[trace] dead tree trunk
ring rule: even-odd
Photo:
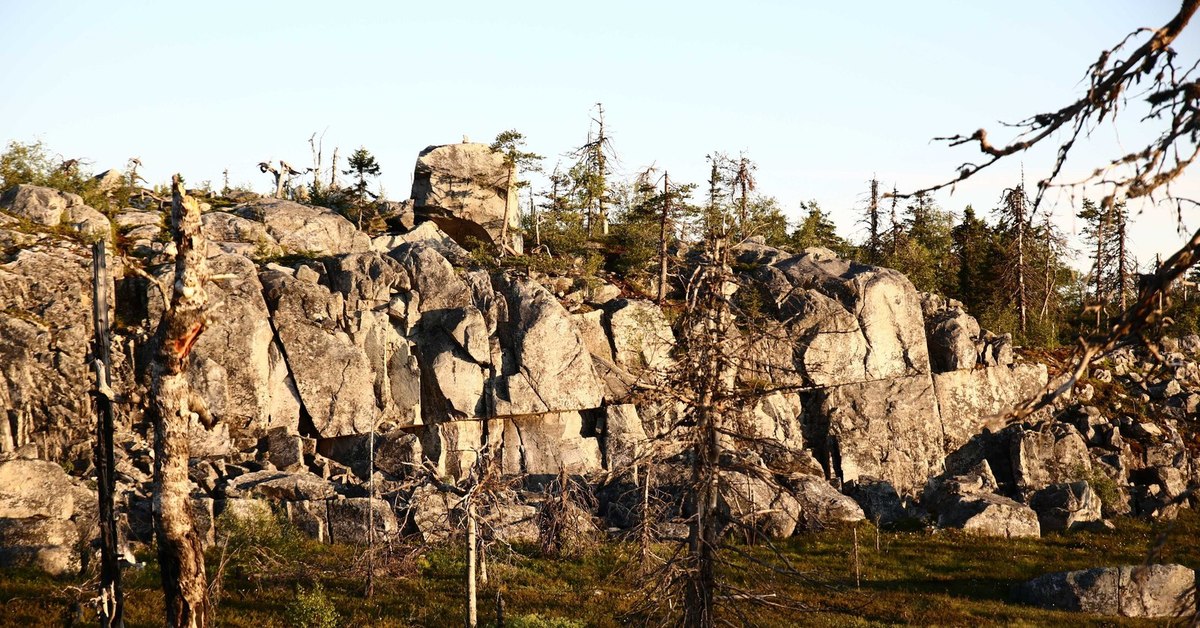
[[[692,521],[689,533],[688,575],[685,588],[684,626],[706,628],[715,625],[716,566],[719,548],[719,523],[717,516],[720,447],[718,438],[721,400],[728,364],[723,354],[729,320],[723,289],[727,282],[725,274],[725,242],[719,235],[711,245],[712,262],[689,299],[693,317],[687,350],[690,355],[694,395],[695,437],[691,479],[693,488],[691,515]]]
[[[189,425],[198,418],[185,373],[190,352],[207,324],[206,310],[208,298],[205,288],[209,275],[206,259],[206,243],[202,234],[199,203],[185,194],[180,176],[175,175],[172,186],[172,230],[177,249],[174,289],[170,308],[165,312],[157,332],[157,350],[151,365],[152,383],[151,398],[155,437],[154,477],[157,490],[152,500],[167,624],[174,627],[203,628],[209,624],[209,605],[202,548],[194,526],[190,497],[191,483],[188,476],[189,450]]]
[[[109,353],[108,274],[105,241],[97,241],[93,247],[93,315],[95,338],[93,353],[96,382],[96,401],[97,418],[94,463],[96,468],[101,554],[99,594],[99,621],[103,628],[123,628],[123,594],[117,544],[118,538],[114,506],[115,478],[113,395],[110,385],[111,362]]]
[[[671,194],[669,186],[669,173],[664,173],[663,201],[660,224],[660,237],[658,266],[659,264],[659,280],[657,294],[657,302],[661,304],[665,300],[668,275],[668,230],[671,206]]]
[[[467,611],[466,628],[475,628],[477,624],[477,580],[476,576],[477,560],[477,521],[474,505],[469,496],[466,504],[467,534]]]

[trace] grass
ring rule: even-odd
[[[1011,541],[970,536],[957,532],[880,532],[877,552],[875,528],[865,523],[858,526],[862,587],[854,586],[852,530],[845,528],[798,536],[780,543],[779,550],[796,571],[788,576],[751,561],[779,561],[763,546],[747,548],[723,568],[723,577],[735,586],[774,601],[789,601],[805,610],[789,610],[739,601],[736,608],[754,625],[876,626],[887,625],[1073,625],[1140,626],[1154,622],[1047,611],[1010,602],[1011,586],[1047,572],[1143,562],[1166,525],[1120,519],[1117,530],[1049,535],[1041,539]],[[299,601],[320,607],[326,600],[312,600],[314,590],[327,598],[344,626],[444,626],[462,623],[464,556],[460,547],[431,548],[396,547],[379,559],[374,598],[364,600],[363,562],[358,548],[322,545],[287,534],[254,541],[255,551],[229,562],[216,625],[264,628],[289,625]],[[608,542],[584,559],[551,559],[526,546],[492,552],[488,584],[480,588],[480,624],[493,626],[495,593],[502,590],[509,626],[616,626],[636,623],[640,617],[627,615],[640,601],[636,546]],[[93,611],[75,605],[93,596],[94,582],[81,577],[56,579],[26,571],[0,571],[0,624],[28,626],[60,626],[76,617],[94,623]],[[144,569],[126,571],[127,626],[160,626],[162,609],[157,570],[151,561]],[[1174,526],[1156,561],[1200,567],[1200,548],[1192,540],[1200,529],[1200,516],[1188,511]],[[741,624],[733,609],[724,608],[726,618]],[[214,572],[219,552],[210,555],[210,574]]]

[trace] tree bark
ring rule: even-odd
[[[199,416],[189,406],[191,395],[185,372],[190,352],[207,325],[206,309],[208,300],[205,288],[209,273],[206,261],[206,244],[201,229],[199,203],[184,193],[181,177],[175,175],[172,186],[172,229],[177,250],[174,289],[170,308],[164,315],[157,332],[158,347],[152,364],[152,409],[155,437],[154,477],[156,486],[153,507],[167,625],[175,627],[202,628],[209,624],[209,604],[202,549],[194,524],[190,499],[191,483],[188,476],[189,450],[189,424]]]
[[[110,382],[111,362],[109,352],[108,282],[106,244],[102,239],[93,245],[93,300],[94,344],[93,355],[96,380],[96,400],[97,420],[94,464],[96,468],[101,552],[99,594],[100,598],[99,617],[100,625],[105,628],[123,628],[123,594],[117,544],[118,536],[114,509],[115,475],[113,403]]]

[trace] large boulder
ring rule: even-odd
[[[31,566],[55,576],[80,569],[80,540],[91,538],[95,524],[95,493],[67,475],[61,466],[50,461],[31,459],[12,459],[0,463],[0,567],[16,567]]]
[[[1154,618],[1159,617],[1189,617],[1196,610],[1195,571],[1188,567],[1172,564],[1153,564],[1102,568],[1046,574],[1016,587],[1015,596],[1018,601],[1044,608],[1114,616]]]
[[[1074,426],[1064,423],[1055,423],[1043,430],[1024,430],[1016,434],[1009,445],[1015,487],[1023,496],[1054,484],[1075,481],[1090,474],[1092,466],[1087,445]]]
[[[233,210],[238,216],[263,223],[269,235],[273,237],[284,252],[319,256],[368,251],[371,245],[369,237],[356,229],[350,221],[329,209],[305,205],[281,199],[261,199],[238,207]]]
[[[1030,507],[1005,497],[991,493],[981,493],[961,494],[943,504],[937,523],[941,527],[955,527],[974,534],[1007,538],[1039,537],[1041,532],[1038,516]]]
[[[60,465],[45,460],[29,459],[15,459],[0,463],[0,519],[13,518],[32,518],[36,517],[66,520],[73,516],[75,509],[73,482]]]
[[[293,393],[286,388],[273,390],[271,386],[271,346],[276,340],[255,264],[241,255],[219,254],[209,259],[210,271],[225,278],[210,282],[206,288],[212,301],[217,304],[212,310],[210,323],[195,345],[189,367],[189,378],[206,403],[208,412],[213,419],[227,426],[232,436],[260,437],[271,426],[284,426],[296,429],[299,419],[298,412],[284,411],[294,406],[283,403],[272,404],[273,393],[291,397]],[[156,319],[161,315],[161,302],[153,287],[147,298]],[[272,415],[273,408],[281,411],[279,415]]]
[[[517,209],[517,192],[502,154],[483,144],[463,143],[428,147],[418,157],[413,177],[412,196],[416,216],[433,220],[446,233],[462,246],[470,249],[472,239],[485,243],[498,243],[508,207],[509,235],[511,239],[506,244],[518,252],[523,251],[520,235],[520,213]]]
[[[779,323],[751,348],[743,367],[742,379],[769,379],[777,385],[825,386],[864,381],[867,377],[865,361],[869,348],[857,318],[849,312],[837,301],[815,290],[788,289],[781,314],[787,322]]]
[[[236,214],[222,211],[204,213],[201,218],[203,232],[210,241],[217,243],[238,243],[247,245],[247,251],[260,256],[271,256],[283,253],[282,248],[263,223],[240,216]]]
[[[938,373],[973,368],[978,360],[976,344],[981,334],[981,329],[976,319],[959,308],[949,308],[936,314],[926,322],[926,330],[932,371]]]
[[[785,489],[757,475],[724,470],[719,476],[718,511],[725,525],[732,527],[739,537],[743,528],[751,529],[769,538],[785,538],[794,534],[799,516],[800,506],[795,497]]]

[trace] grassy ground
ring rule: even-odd
[[[858,529],[861,586],[856,586],[853,561],[854,533],[848,528],[796,537],[780,544],[778,557],[763,547],[746,548],[723,569],[723,577],[739,589],[769,602],[768,606],[729,600],[723,612],[732,622],[765,626],[982,625],[1150,625],[1144,622],[1045,611],[1009,602],[1011,586],[1046,572],[1142,562],[1165,526],[1119,520],[1117,531],[1073,533],[1023,541],[988,539],[951,532],[881,532],[877,552],[875,528],[863,523]],[[303,616],[328,617],[332,609],[338,626],[450,626],[462,624],[464,558],[460,549],[447,547],[423,551],[398,546],[379,558],[374,598],[364,599],[363,560],[356,548],[320,546],[285,530],[256,530],[229,546],[217,619],[219,625],[261,628],[298,625]],[[644,619],[630,614],[642,599],[636,547],[610,542],[578,559],[549,559],[531,547],[492,552],[488,584],[480,590],[480,624],[493,626],[495,593],[502,590],[510,626],[619,626]],[[91,596],[94,583],[83,577],[58,579],[21,571],[0,572],[0,624],[18,626],[62,626],[75,620],[93,624],[95,614],[76,605]],[[126,574],[128,626],[161,626],[162,603],[154,563]],[[1188,512],[1172,529],[1156,560],[1200,567],[1200,517]],[[215,550],[210,561],[210,574],[217,570],[222,558]],[[774,570],[758,561],[782,566],[781,556],[793,569]],[[779,608],[785,601],[804,610]]]

